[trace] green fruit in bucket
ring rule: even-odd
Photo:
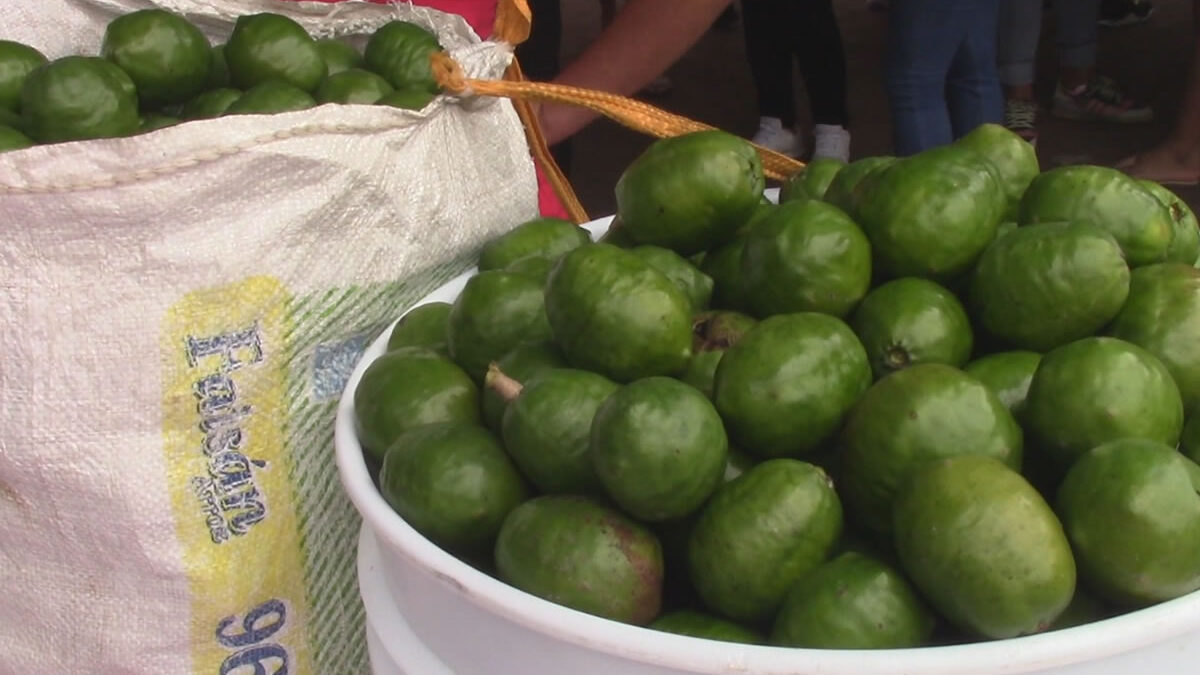
[[[1020,199],[1031,182],[1040,172],[1039,162],[1033,145],[1013,132],[1000,124],[989,123],[980,125],[954,142],[954,144],[977,152],[994,167],[1003,187],[1006,201],[1005,219],[1016,219]]]
[[[1000,401],[1019,421],[1024,410],[1025,402],[1030,384],[1041,359],[1041,354],[1029,351],[1010,351],[990,354],[970,362],[963,367],[964,372],[988,386],[997,396]]]
[[[387,345],[388,351],[406,347],[424,347],[448,356],[447,337],[446,338],[449,316],[452,305],[445,302],[430,302],[410,309],[397,322],[390,333]]]
[[[693,354],[686,369],[679,377],[684,382],[698,389],[711,399],[714,394],[714,383],[716,370],[726,351],[738,342],[745,333],[757,323],[753,318],[736,312],[724,311],[711,311],[699,314],[695,317],[693,325]]]
[[[494,363],[498,370],[518,382],[524,382],[542,371],[558,368],[566,368],[567,364],[559,349],[550,340],[541,342],[525,344],[515,347]],[[512,397],[488,383],[485,375],[485,385],[482,389],[481,398],[481,407],[484,424],[496,433],[500,433],[503,415]]]
[[[1173,227],[1173,236],[1166,255],[1166,262],[1194,263],[1200,255],[1200,228],[1195,215],[1186,202],[1165,186],[1150,180],[1137,180],[1139,185],[1153,194],[1168,209]]]
[[[788,178],[781,187],[779,199],[781,203],[795,200],[822,199],[835,177],[847,164],[841,160],[830,158],[814,158],[799,172]]]
[[[522,223],[484,245],[479,255],[478,268],[482,270],[500,269],[529,258],[537,258],[545,260],[556,260],[564,254],[591,241],[588,231],[564,219],[552,217],[540,217]]]
[[[644,245],[631,248],[630,252],[637,256],[662,273],[680,288],[689,299],[694,313],[707,309],[712,295],[713,280],[702,272],[693,264],[671,250],[655,246]]]
[[[482,382],[490,363],[501,357],[519,344],[540,342],[550,338],[550,326],[546,317],[542,284],[527,276],[498,270],[488,270],[471,277],[454,303],[448,317],[447,346],[451,358],[478,381]]]
[[[866,348],[875,378],[920,363],[942,363],[958,367],[966,363],[972,351],[973,337],[970,322],[964,309],[955,295],[933,281],[917,278],[901,278],[886,283],[869,292],[853,313],[849,323]]]
[[[765,642],[764,638],[754,631],[735,622],[696,610],[682,609],[663,614],[647,627],[665,632],[711,640],[749,644],[761,644]]]

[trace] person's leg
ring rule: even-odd
[[[1110,79],[1096,76],[1095,70],[1100,0],[1056,0],[1056,44],[1059,60],[1059,82],[1055,91],[1053,113],[1062,118],[1122,122],[1145,122],[1153,119],[1153,110],[1148,106],[1139,104],[1123,93],[1118,85]]]
[[[997,73],[996,41],[999,0],[958,0],[956,11],[965,28],[965,37],[955,54],[947,78],[947,101],[954,138],[959,138],[984,123],[999,123],[1003,120],[1004,102]]]
[[[744,0],[742,7],[742,23],[747,60],[756,94],[760,121],[758,130],[753,137],[754,142],[782,153],[794,156],[801,154],[802,144],[794,129],[796,123],[795,94],[793,86],[793,60],[791,44],[795,37],[789,32],[792,26],[788,20],[791,0]]]
[[[516,47],[515,54],[526,77],[532,80],[549,81],[558,75],[561,67],[562,21],[560,0],[530,0],[529,4],[533,20],[529,37],[526,41]],[[557,144],[550,149],[552,155],[564,173],[569,175],[572,158],[572,146],[568,139]]]
[[[1034,96],[1035,66],[1044,10],[1042,0],[1000,0],[996,42],[998,76],[1002,86],[1005,100],[1004,109],[1004,126],[1034,144],[1037,139],[1037,119],[1038,107]]]
[[[963,38],[954,12],[947,3],[934,0],[906,0],[892,5],[889,14],[887,43],[884,73],[893,128],[894,152],[901,157],[952,141],[952,130],[945,95],[947,74],[954,55]]]
[[[808,92],[814,126],[814,157],[826,157],[848,161],[850,148],[849,117],[847,105],[846,61],[843,42],[831,0],[792,0],[793,16],[789,25],[796,27],[793,42],[798,64]]]

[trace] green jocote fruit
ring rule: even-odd
[[[26,76],[21,95],[22,131],[39,144],[124,136],[137,132],[140,125],[135,87],[127,74],[116,65],[100,57],[66,56],[39,67]]]
[[[520,344],[541,342],[551,337],[550,325],[547,319],[542,285],[529,276],[498,270],[488,270],[472,276],[467,282],[453,304],[448,319],[446,336],[448,352],[451,358],[476,380],[482,382],[490,363],[501,357]]]
[[[1116,169],[1094,165],[1061,166],[1041,173],[1030,184],[1022,198],[1018,212],[1018,222],[1022,225],[1044,222],[1071,222],[1088,223],[1109,232],[1121,246],[1130,267],[1165,261],[1174,234],[1174,228],[1168,208],[1134,179]]]
[[[289,17],[271,13],[259,13],[239,16],[224,49],[225,58],[230,71],[231,82],[236,88],[249,89],[270,81],[276,81],[288,84],[310,94],[314,92],[327,75],[325,62],[315,41],[301,25]]]
[[[693,354],[686,369],[679,377],[684,382],[698,389],[711,399],[714,395],[714,382],[716,370],[725,352],[739,341],[746,331],[756,324],[756,320],[746,315],[737,312],[716,310],[702,313],[696,316],[693,322]]]
[[[540,217],[522,223],[485,244],[480,251],[478,266],[479,270],[502,269],[529,258],[556,260],[562,255],[591,241],[588,231],[567,220],[554,217]]]
[[[723,480],[727,461],[728,441],[719,415],[710,400],[694,388],[673,378],[657,376],[638,380],[623,386],[600,404],[591,423],[591,435],[588,451],[595,471],[609,496],[627,513],[644,522],[661,522],[685,517],[701,506]]]
[[[699,267],[702,272],[713,280],[713,290],[710,302],[712,307],[727,310],[739,310],[745,308],[747,295],[743,282],[741,260],[746,238],[745,233],[734,236],[729,242],[707,252]]]
[[[648,627],[655,630],[682,635],[712,640],[748,644],[761,644],[765,642],[762,636],[749,628],[723,618],[695,610],[681,609],[664,614],[654,621]]]
[[[865,350],[851,329],[841,320],[825,314],[799,313],[773,316],[758,323],[743,334],[741,340],[727,350],[717,367],[714,382],[714,402],[724,421],[732,442],[746,452],[763,457],[800,456],[815,450],[839,428],[846,413],[871,383],[871,370]]]
[[[962,630],[995,640],[1045,631],[1070,603],[1076,586],[1076,568],[1071,548],[1060,522],[1040,494],[1020,474],[994,458],[977,455],[961,455],[927,464],[908,480],[896,496],[893,515],[895,547],[905,571],[939,613]]]
[[[823,200],[839,208],[852,218],[857,220],[858,205],[857,201],[861,195],[857,190],[858,186],[866,177],[891,165],[898,158],[891,156],[872,156],[859,159],[852,162],[838,172],[827,187],[823,196]]]
[[[1045,455],[1050,464],[1065,469],[1085,452],[1103,443],[1124,438],[1144,438],[1176,447],[1183,427],[1184,411],[1179,390],[1168,370],[1157,357],[1135,344],[1112,337],[1089,337],[1058,347],[1043,356],[1030,384],[1026,400],[1024,427],[1033,448]]]
[[[1006,199],[1005,220],[1016,219],[1020,201],[1029,184],[1040,172],[1038,157],[1033,145],[1002,125],[993,123],[981,124],[955,141],[955,145],[975,151],[993,165],[1000,179]]]
[[[298,111],[314,107],[317,102],[303,89],[279,80],[268,80],[249,88],[226,108],[225,113],[229,115],[252,114],[275,114]]]
[[[358,438],[368,456],[380,461],[394,441],[406,431],[421,425],[443,422],[479,423],[479,388],[462,369],[448,359],[431,350],[415,347],[408,347],[387,352],[371,363],[364,372],[354,392],[355,422]]]
[[[168,115],[156,113],[146,113],[140,117],[140,131],[144,133],[173,126],[183,121],[176,117]]]
[[[999,352],[983,356],[966,364],[963,368],[965,372],[988,386],[997,396],[1003,405],[1020,421],[1024,411],[1026,398],[1031,381],[1041,359],[1041,353],[1018,350],[1017,351]]]
[[[406,88],[404,89],[397,89],[383,96],[375,104],[416,111],[423,110],[437,95],[424,89]]]
[[[545,285],[545,309],[555,339],[569,362],[578,367],[599,372],[621,383],[654,375],[673,375],[683,371],[691,357],[691,310],[689,300],[670,279],[631,252],[607,244],[593,243],[570,250],[555,264]]]
[[[1166,261],[1193,264],[1200,255],[1200,226],[1194,213],[1184,200],[1165,186],[1150,180],[1137,180],[1138,184],[1151,193],[1168,209],[1173,227],[1173,234],[1171,243],[1167,250]]]
[[[362,56],[355,47],[340,39],[334,38],[322,38],[315,41],[318,50],[326,65],[327,76],[331,76],[349,69],[364,67],[364,61]]]
[[[575,369],[559,368],[544,370],[521,382],[506,376],[498,367],[488,375],[488,387],[505,395],[504,386],[517,393],[509,401],[502,418],[501,433],[505,447],[523,473],[542,493],[603,494],[589,447],[594,417],[601,406],[620,386],[599,374]]]
[[[1081,455],[1071,467],[1058,490],[1056,505],[1076,554],[1082,578],[1098,595],[1119,605],[1137,607],[1170,599],[1200,589],[1200,494],[1191,480],[1185,458],[1169,445],[1150,440],[1125,438],[1100,445]]]
[[[432,71],[431,56],[442,49],[435,35],[428,30],[413,23],[400,20],[394,20],[380,27],[371,34],[364,49],[364,60],[367,68],[381,75],[398,90],[417,90],[436,95],[439,90]]]
[[[615,187],[616,213],[623,231],[633,242],[666,247],[686,256],[706,250],[729,239],[748,219],[759,203],[765,186],[761,159],[752,145],[740,137],[718,130],[709,130],[656,140],[622,172]]]
[[[550,341],[518,345],[495,362],[496,369],[517,382],[524,382],[542,371],[557,368],[566,368],[567,364],[559,349]],[[485,376],[485,384],[481,393],[481,409],[484,425],[500,434],[503,415],[511,399],[515,394],[504,391],[488,382],[489,377]]]
[[[1005,211],[1005,193],[997,174],[988,162],[976,152],[951,145],[936,147],[896,161],[871,178],[871,189],[864,194],[858,206],[857,220],[871,242],[872,253],[884,275],[893,277],[914,276],[938,279],[953,277],[969,269],[992,240]]]
[[[35,145],[32,140],[18,130],[6,125],[0,125],[0,152],[23,149]]]
[[[969,319],[961,303],[953,293],[936,283],[926,279],[907,277],[887,282],[870,291],[854,311],[849,323],[867,350],[874,376],[878,379],[891,372],[922,363],[942,363],[957,367],[966,363],[972,353],[973,337]]]
[[[820,467],[794,459],[771,459],[757,465],[719,488],[703,509],[690,534],[687,557],[691,580],[702,601],[709,607],[734,620],[756,622],[767,620],[780,607],[793,584],[825,559],[842,531],[842,509],[831,479]]]
[[[760,317],[796,312],[820,312],[844,318],[866,294],[870,286],[872,249],[862,231],[842,210],[820,201],[791,201],[781,205],[763,218],[747,233],[742,253],[740,275],[749,308]]]
[[[183,105],[181,112],[182,119],[189,120],[216,118],[226,113],[229,107],[242,96],[243,92],[239,90],[230,88],[218,88],[202,92]]]
[[[48,62],[47,57],[38,50],[26,44],[10,40],[0,40],[0,108],[14,113],[19,111],[22,86],[29,73]]]
[[[628,250],[668,277],[689,298],[693,312],[701,312],[708,308],[712,296],[714,281],[702,272],[692,263],[670,249],[648,245],[639,245]]]
[[[857,402],[847,416],[841,440],[840,489],[847,506],[859,523],[872,532],[887,533],[891,525],[892,504],[896,493],[912,474],[930,461],[965,454],[984,455],[995,459],[1016,470],[1021,467],[1023,444],[1022,431],[1008,410],[987,386],[956,368],[942,364],[926,363],[895,372],[877,381]]]
[[[783,646],[830,649],[897,649],[923,646],[930,638],[934,625],[933,615],[901,572],[869,556],[848,550],[825,562],[802,577],[790,591],[773,624],[770,643]]]
[[[1095,333],[1111,320],[1121,308],[1129,292],[1130,272],[1117,241],[1103,230],[1085,223],[1044,223],[1020,227],[992,243],[981,256],[970,282],[970,306],[972,315],[985,331],[1015,348],[1034,351],[1045,351]]]
[[[799,172],[789,177],[781,186],[779,198],[780,203],[796,200],[805,201],[811,199],[823,199],[826,192],[838,173],[848,164],[838,159],[822,157],[813,159]]]
[[[210,69],[203,89],[208,90],[225,88],[229,88],[232,82],[227,61],[225,57],[225,44],[212,45],[210,52]]]
[[[1200,406],[1200,271],[1188,264],[1178,263],[1162,263],[1137,268],[1132,273],[1128,298],[1108,328],[1110,335],[1140,346],[1156,356],[1170,372],[1180,392],[1186,411]]]
[[[330,103],[370,105],[376,103],[383,97],[393,92],[393,87],[382,77],[372,72],[357,68],[351,68],[329,76],[324,79],[316,91],[314,97],[319,103]]]
[[[572,495],[547,495],[528,500],[511,511],[502,526],[495,547],[496,568],[500,579],[524,591],[567,607],[617,621],[645,626],[658,617],[662,602],[663,562],[661,545],[652,532],[614,509],[606,507],[591,499]]]
[[[405,347],[425,347],[448,357],[447,334],[449,316],[452,305],[446,302],[429,302],[409,309],[397,322],[390,333],[387,345],[388,351]]]
[[[186,101],[204,90],[212,67],[212,49],[206,37],[196,26],[180,15],[160,9],[143,9],[118,16],[107,25],[99,54],[124,70],[135,84],[140,104],[147,109]]]
[[[379,476],[380,492],[388,503],[415,529],[437,544],[456,554],[475,555],[490,553],[502,523],[509,512],[528,497],[528,491],[522,478],[497,440],[485,428],[462,422],[430,424],[416,427],[399,436],[385,454]]]

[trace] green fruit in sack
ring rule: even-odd
[[[349,69],[360,68],[364,67],[364,59],[355,47],[337,38],[323,38],[315,40],[316,45],[322,59],[326,65],[327,76],[331,76]]]
[[[1144,348],[1159,359],[1167,368],[1179,389],[1186,411],[1200,406],[1200,271],[1190,265],[1178,263],[1162,263],[1137,268],[1132,272],[1128,298],[1108,328],[1109,334]]]
[[[980,125],[964,136],[955,141],[955,145],[975,151],[993,165],[1000,179],[1006,199],[1005,219],[1016,219],[1019,202],[1030,183],[1040,172],[1039,162],[1033,145],[1010,130],[999,124],[989,123]]]
[[[560,368],[544,370],[521,382],[511,378],[497,368],[489,371],[487,386],[509,400],[502,419],[501,432],[505,447],[522,472],[543,493],[603,494],[602,488],[589,453],[590,435],[595,412],[620,386],[601,375],[576,369]]]
[[[821,468],[794,459],[772,459],[759,464],[719,488],[702,511],[692,530],[688,548],[689,575],[704,604],[731,619],[755,623],[767,620],[776,612],[795,583],[825,559],[842,532],[842,509],[831,479]]]
[[[796,200],[822,199],[836,176],[847,164],[841,160],[830,158],[815,158],[799,172],[788,178],[781,187],[779,199],[781,203]]]
[[[228,64],[225,57],[225,44],[213,45],[210,51],[210,67],[207,79],[204,86],[205,90],[229,88],[231,83],[231,78]]]
[[[1200,228],[1195,215],[1186,202],[1165,186],[1150,180],[1137,180],[1139,185],[1154,195],[1168,209],[1173,227],[1172,241],[1167,251],[1166,261],[1193,264],[1200,255]]]
[[[423,110],[437,95],[423,89],[407,88],[405,89],[398,89],[385,95],[378,100],[375,104],[416,111]]]
[[[389,448],[404,432],[422,425],[444,422],[479,423],[479,388],[460,367],[432,350],[410,347],[387,352],[371,363],[364,372],[354,392],[355,422],[358,439],[368,456],[381,461]]]
[[[387,351],[408,347],[424,347],[448,356],[447,337],[448,322],[452,304],[444,302],[431,302],[409,309],[397,322],[390,333],[387,345]]]
[[[877,379],[897,370],[921,363],[942,363],[958,367],[966,363],[972,352],[973,338],[969,318],[956,296],[935,282],[918,278],[903,278],[888,282],[872,290],[855,309],[849,323],[867,350],[873,373]]]
[[[693,325],[693,354],[685,371],[679,376],[680,380],[696,388],[711,399],[714,395],[714,383],[716,370],[726,351],[738,342],[745,333],[757,323],[753,318],[736,312],[726,311],[711,311],[702,313],[695,317]]]
[[[548,495],[528,500],[510,512],[501,529],[495,548],[496,567],[500,579],[526,592],[573,609],[621,622],[644,626],[658,617],[662,599],[663,565],[661,545],[652,532],[617,511],[588,498],[565,495]]]
[[[21,91],[25,80],[32,71],[48,62],[47,58],[37,49],[19,42],[8,40],[0,40],[0,110],[18,112],[20,108]]]
[[[641,379],[621,387],[599,405],[591,425],[591,437],[588,451],[597,475],[609,496],[627,513],[644,522],[670,521],[685,517],[700,507],[723,481],[727,460],[728,441],[719,415],[709,399],[692,387],[672,378],[659,376]]]
[[[1185,422],[1181,436],[1179,447],[1179,451],[1185,456],[1195,463],[1200,463],[1200,416],[1193,411],[1188,417]]]
[[[504,374],[509,378],[518,382],[524,382],[543,371],[560,368],[566,368],[567,364],[559,349],[550,340],[541,342],[519,345],[496,361],[496,370]],[[511,399],[515,397],[515,392],[495,385],[495,376],[486,376],[481,395],[481,408],[484,424],[496,433],[501,433],[502,418]]]
[[[714,384],[714,400],[733,443],[746,452],[763,457],[800,456],[815,450],[838,430],[846,413],[871,383],[871,373],[866,352],[850,328],[841,320],[825,314],[799,313],[769,317],[746,331],[738,342],[727,350],[716,369]]]
[[[893,516],[896,548],[905,571],[936,610],[956,626],[971,633],[995,640],[1046,631],[1071,602],[1076,586],[1076,568],[1070,545],[1054,512],[1032,485],[1010,467],[988,456],[964,455],[929,463],[907,481],[896,497]]]
[[[1165,601],[1200,589],[1200,498],[1185,459],[1169,445],[1142,439],[1123,439],[1100,445],[1083,454],[1071,467],[1059,488],[1056,505],[1077,556],[1081,576],[1100,596],[1119,605],[1136,607]]]
[[[477,381],[482,382],[490,364],[520,344],[540,342],[550,338],[550,326],[546,317],[542,285],[528,276],[491,269],[470,278],[454,302],[448,318],[447,345],[450,357]]]
[[[407,431],[392,444],[385,455],[379,477],[380,492],[393,509],[419,532],[435,543],[454,553],[470,555],[489,554],[502,524],[509,512],[528,498],[528,491],[522,478],[497,440],[485,429],[476,425],[460,423],[427,424]]]
[[[96,57],[70,56],[55,60],[32,71],[25,80],[22,90],[21,107],[23,131],[40,144],[124,136],[137,132],[140,124],[136,93],[132,82],[127,74],[109,61]]]
[[[394,20],[380,27],[370,36],[364,50],[364,60],[366,67],[384,77],[398,90],[415,90],[435,94],[440,90],[433,76],[430,57],[442,49],[435,35],[421,26],[400,20]]]
[[[823,197],[824,201],[837,207],[853,218],[857,219],[857,200],[860,195],[856,192],[859,184],[868,176],[877,171],[885,168],[897,160],[893,156],[874,156],[859,159],[852,162],[838,172],[827,187]]]
[[[742,254],[740,274],[751,310],[760,317],[796,312],[818,312],[844,318],[866,294],[871,282],[871,247],[861,229],[842,211],[822,201],[786,202],[757,223],[746,236]]]
[[[988,456],[1016,470],[1021,467],[1023,446],[1022,431],[1005,406],[987,386],[956,368],[942,364],[926,363],[895,372],[876,382],[857,402],[847,417],[841,440],[840,490],[847,506],[858,522],[871,532],[886,533],[890,531],[893,501],[897,492],[912,475],[927,463],[948,457],[967,454]]]
[[[1020,202],[1018,220],[1023,225],[1044,222],[1075,222],[1091,224],[1110,233],[1121,246],[1130,267],[1165,261],[1175,234],[1169,209],[1134,179],[1115,169],[1092,165],[1058,167],[1042,173],[1031,182]]]
[[[184,102],[202,91],[206,86],[212,66],[212,49],[203,33],[184,17],[161,9],[145,9],[122,15],[114,19],[107,25],[100,52],[106,58],[124,70],[135,84],[141,105],[148,108]]]
[[[1029,351],[1010,351],[991,354],[972,361],[964,366],[964,371],[990,388],[997,396],[1001,402],[1019,422],[1023,413],[1028,390],[1034,374],[1041,360],[1041,354]]]
[[[1183,425],[1183,406],[1178,387],[1162,362],[1150,352],[1129,342],[1111,337],[1088,337],[1052,350],[1043,356],[1031,382],[1027,396],[1024,426],[1032,447],[1045,454],[1050,462],[1064,469],[1090,449],[1107,442],[1124,438],[1139,438],[1152,440],[1175,447],[1179,440]]]
[[[1005,209],[1005,190],[991,165],[976,152],[950,145],[937,147],[896,161],[871,178],[871,189],[863,194],[858,207],[858,221],[871,243],[873,255],[885,275],[896,277],[910,276],[945,279],[967,271],[993,239]]]
[[[591,241],[588,231],[569,221],[553,217],[540,217],[520,224],[511,230],[485,244],[479,254],[478,269],[485,270],[506,268],[515,263],[531,258],[555,261],[564,254]]]
[[[648,626],[649,628],[665,632],[711,640],[748,644],[761,644],[766,641],[756,632],[737,623],[695,610],[683,609],[664,614]]]
[[[23,149],[33,146],[34,142],[18,130],[6,125],[0,125],[0,152]]]
[[[315,99],[321,103],[357,104],[366,105],[375,104],[384,96],[392,92],[393,88],[384,78],[367,70],[352,68],[327,77],[316,90]]]
[[[225,114],[231,105],[241,97],[244,92],[229,88],[218,88],[203,92],[184,104],[181,110],[181,117],[186,120],[207,119],[219,117]]]
[[[771,637],[772,645],[829,649],[896,649],[922,646],[930,639],[934,625],[934,617],[904,575],[872,557],[855,552],[845,552],[825,562],[802,577],[790,591],[774,622]]]
[[[990,334],[1020,350],[1045,351],[1095,333],[1117,315],[1129,292],[1130,272],[1116,240],[1099,228],[1080,223],[1045,223],[1020,227],[989,246],[979,260],[971,281],[970,293],[972,313],[980,326]]]
[[[697,313],[708,308],[711,298],[714,284],[712,279],[699,270],[696,266],[673,251],[661,247],[644,245],[634,247],[628,250],[665,275],[689,298],[692,310]]]
[[[670,279],[632,253],[607,244],[595,243],[576,248],[563,256],[552,270],[545,287],[545,308],[554,337],[570,363],[577,367],[598,372],[620,383],[655,375],[673,375],[683,371],[691,357],[691,310],[689,300]]]
[[[307,92],[290,84],[280,81],[266,81],[247,90],[227,107],[225,113],[229,115],[252,114],[276,114],[304,110],[316,106],[316,101]]]
[[[314,92],[327,75],[325,62],[315,41],[299,23],[285,16],[270,12],[239,16],[224,49],[225,58],[229,68],[232,83],[236,88],[249,89],[270,81],[284,82],[308,93]]]
[[[711,130],[656,140],[622,172],[616,186],[616,214],[624,231],[634,242],[665,247],[687,256],[706,250],[729,239],[750,217],[760,202],[765,184],[761,159],[752,145],[743,139],[723,131]]]
[[[176,117],[168,115],[153,113],[148,113],[140,117],[140,132],[148,132],[172,126],[179,124],[182,120]]]

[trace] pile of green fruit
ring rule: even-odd
[[[600,242],[571,222],[537,218],[484,245],[477,269],[453,303],[425,303],[403,316],[353,392],[358,436],[385,499],[414,528],[461,559],[531,594],[592,614],[655,629],[722,640],[816,648],[896,648],[1008,638],[1091,622],[1200,589],[1200,414],[1200,342],[1200,231],[1189,207],[1164,188],[1097,165],[1040,170],[1032,146],[999,126],[984,126],[957,142],[910,157],[814,162],[784,184],[778,206],[765,200],[761,161],[750,144],[722,131],[708,131],[655,142],[626,169],[616,186],[617,214]]]
[[[226,43],[213,46],[196,26],[182,16],[158,8],[123,14],[108,24],[97,56],[75,55],[49,60],[33,46],[0,39],[0,152],[40,144],[134,135],[187,121],[239,114],[272,114],[306,109],[324,103],[383,105],[420,110],[439,92],[430,67],[430,55],[441,50],[436,37],[424,28],[398,19],[381,26],[370,35],[361,53],[347,41],[330,38],[314,39],[298,22],[280,14],[266,13],[239,16]]]

